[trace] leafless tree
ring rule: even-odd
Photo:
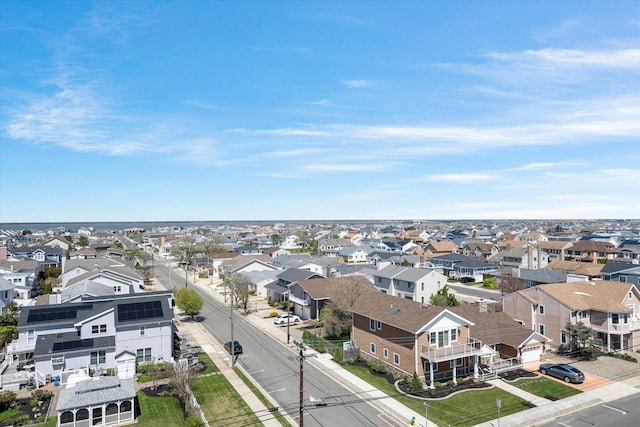
[[[184,403],[188,413],[191,415],[193,414],[193,409],[190,404],[191,400],[191,388],[197,378],[197,365],[191,365],[187,359],[179,359],[174,364],[174,377],[175,391],[179,399]]]
[[[374,291],[373,285],[365,278],[361,276],[345,276],[347,277],[334,278],[332,279],[333,283],[330,293],[330,300],[342,311],[348,312],[355,302],[358,297],[366,293]]]
[[[253,284],[250,279],[243,275],[239,273],[233,273],[230,277],[230,285],[235,296],[235,299],[238,305],[242,307],[245,314],[247,315],[249,298],[254,292],[253,288]]]

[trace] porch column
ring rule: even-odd
[[[478,379],[479,377],[479,355],[475,355],[474,358],[474,379]]]
[[[430,359],[429,363],[430,369],[430,383],[429,387],[432,389],[435,388],[434,383],[434,374],[433,367],[433,363]]]
[[[453,362],[453,383],[456,384],[457,384],[457,360],[459,359],[454,359]]]
[[[607,344],[607,348],[608,352],[611,352],[611,333],[609,332],[607,332],[607,337],[608,341]]]

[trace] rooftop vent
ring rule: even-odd
[[[400,309],[396,309],[392,314],[393,315],[397,315],[399,314],[401,310]]]

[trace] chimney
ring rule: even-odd
[[[487,312],[487,303],[485,299],[481,298],[475,301],[475,303],[476,309],[480,312]]]
[[[326,272],[326,276],[328,279],[332,277],[332,273],[331,266],[329,265],[327,265]]]
[[[8,254],[7,247],[3,246],[4,247],[0,247],[0,260],[7,260],[8,256]]]

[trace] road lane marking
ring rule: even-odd
[[[604,407],[608,409],[610,409],[621,413],[626,415],[629,412],[627,411],[613,407],[606,405],[601,405]]]

